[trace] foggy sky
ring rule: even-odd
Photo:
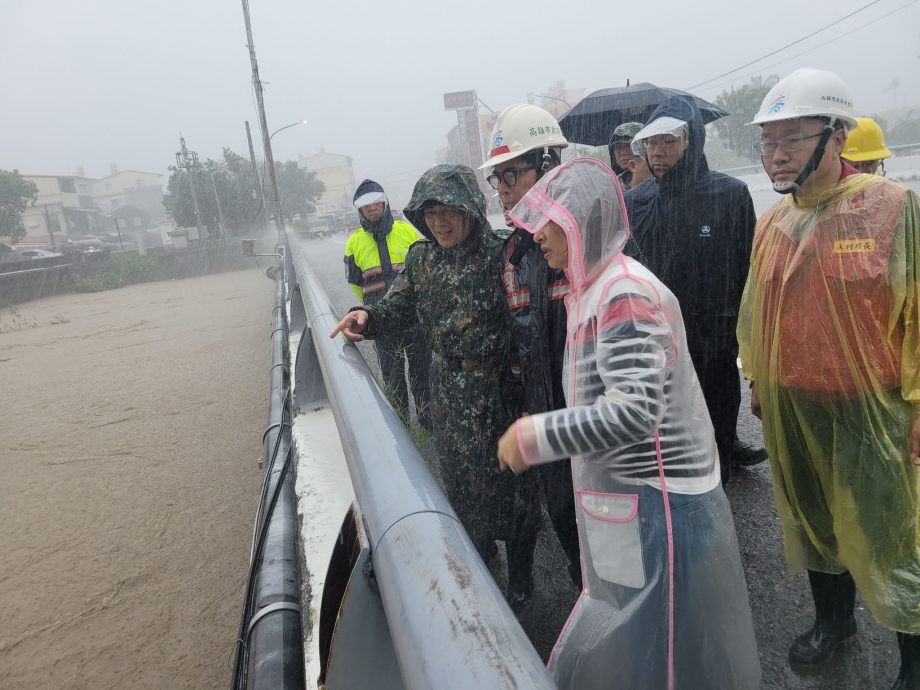
[[[276,160],[284,160],[325,150],[353,156],[357,178],[374,177],[386,187],[396,208],[404,205],[416,177],[431,164],[456,116],[443,110],[442,93],[473,88],[493,110],[525,100],[528,92],[545,93],[556,80],[588,91],[642,80],[681,89],[734,68],[801,37],[866,4],[869,0],[844,0],[838,3],[757,3],[740,0],[629,2],[408,2],[251,0],[251,15],[270,131],[305,118],[310,124],[285,130],[273,139]],[[218,158],[224,145],[246,156],[244,119],[259,135],[240,0],[86,0],[80,4],[49,0],[0,0],[0,168],[31,174],[73,174],[81,164],[89,177],[109,175],[109,165],[163,173],[174,158],[180,129],[201,158]],[[860,113],[920,104],[920,1],[881,20],[910,0],[883,0],[871,8],[801,44],[697,91],[697,95],[711,99],[724,89],[747,82],[752,74],[785,74],[802,65],[836,70],[850,85]],[[798,55],[852,30],[845,38]]]

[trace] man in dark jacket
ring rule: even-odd
[[[634,140],[634,151],[645,158],[655,177],[627,192],[625,200],[635,242],[628,249],[666,284],[679,300],[687,332],[688,347],[715,430],[724,482],[730,477],[740,397],[740,380],[737,365],[738,346],[735,333],[739,305],[749,265],[756,215],[748,188],[739,180],[709,169],[704,153],[705,131],[700,112],[689,96],[673,96],[658,107]],[[743,462],[752,465],[749,451]],[[755,461],[766,456],[755,453]]]
[[[530,234],[517,229],[504,243],[500,269],[510,327],[512,351],[523,388],[525,413],[539,413],[566,407],[562,383],[562,364],[566,338],[566,311],[563,299],[570,289],[564,271],[550,268]],[[490,140],[489,158],[480,169],[492,170],[487,179],[498,194],[504,209],[509,211],[545,173],[559,165],[561,150],[568,145],[553,115],[538,106],[519,104],[504,109],[497,117]],[[550,519],[569,560],[569,573],[573,582],[581,588],[579,546],[570,462],[566,461],[541,465],[536,472],[542,486]],[[526,563],[532,563],[539,524],[530,513],[516,515],[515,538],[509,549],[509,558],[521,560],[520,572],[527,572]],[[534,587],[532,581],[518,586],[519,591],[528,592]]]

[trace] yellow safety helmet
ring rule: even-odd
[[[857,117],[858,127],[849,133],[846,140],[844,149],[841,156],[850,161],[857,162],[881,160],[893,156],[885,144],[882,129],[873,119],[864,117]]]

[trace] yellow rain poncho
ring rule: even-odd
[[[882,625],[905,633],[920,634],[920,552],[918,538],[920,471],[909,460],[909,432],[920,408],[920,199],[900,184],[871,175],[850,175],[816,198],[783,199],[759,219],[738,325],[740,352],[746,375],[754,381],[761,404],[764,435],[773,470],[775,499],[784,529],[786,558],[790,567],[834,574],[849,570],[874,616]]]

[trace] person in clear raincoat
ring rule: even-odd
[[[856,128],[852,98],[846,85],[835,73],[803,67],[779,81],[766,96],[752,124],[762,127],[758,150],[776,191],[786,195],[758,219],[749,277],[741,301],[737,335],[745,374],[753,383],[752,408],[762,417],[765,442],[770,456],[776,506],[783,526],[786,558],[790,569],[807,569],[816,611],[814,626],[794,639],[789,652],[790,663],[809,668],[826,662],[840,645],[856,634],[855,595],[857,588],[878,623],[897,632],[902,666],[894,688],[920,688],[920,470],[920,338],[920,197],[900,183],[859,172],[841,160],[847,131]]]
[[[499,464],[520,473],[537,464],[571,456],[585,586],[550,656],[549,667],[560,688],[586,690],[592,688],[757,688],[760,680],[760,667],[747,591],[730,509],[721,485],[713,428],[687,349],[684,328],[677,299],[650,271],[621,252],[630,234],[621,191],[613,171],[596,159],[579,158],[546,174],[510,212],[515,225],[534,233],[550,266],[565,267],[573,291],[565,298],[569,316],[564,371],[567,408],[523,417],[510,426],[498,443]]]

